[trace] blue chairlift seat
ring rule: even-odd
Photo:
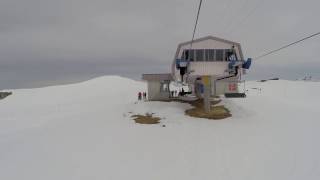
[[[252,61],[252,59],[250,58],[248,58],[247,61],[244,62],[242,66],[244,69],[249,69],[251,65]]]
[[[188,63],[188,61],[183,59],[176,59],[176,68],[179,69],[182,67],[187,67]]]

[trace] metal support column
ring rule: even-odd
[[[209,76],[203,76],[202,79],[204,87],[204,98],[203,96],[204,103],[203,101],[204,105],[204,109],[206,113],[209,113],[211,109],[210,97],[211,95],[211,77]]]

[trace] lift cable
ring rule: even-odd
[[[249,0],[245,0],[241,2],[240,2],[239,6],[234,10],[230,13],[231,17],[230,21],[228,21],[229,23],[225,27],[224,29],[226,33],[227,36],[228,34],[228,32],[230,28],[232,28],[235,23],[237,23],[238,18],[242,17],[238,15],[240,15],[240,12],[246,12],[244,11],[246,7],[248,7]]]
[[[301,39],[287,45],[283,46],[279,48],[268,52],[256,57],[256,58],[253,59],[257,60],[264,57],[279,51],[283,49],[287,48],[291,46],[299,43],[306,40],[316,36],[319,35],[320,35],[320,32],[316,32],[318,33],[313,34]]]
[[[202,0],[200,0],[200,1],[197,14],[195,25],[194,27],[193,34],[191,42],[191,48],[189,49],[192,49],[192,45],[193,45],[194,38],[196,31],[199,17],[202,4]]]
[[[229,11],[227,10],[232,8],[231,7],[233,0],[228,0],[228,1],[226,0],[225,6],[223,7],[223,11],[222,11],[224,14],[220,17],[220,21],[218,27],[222,27],[221,30],[225,30],[228,25],[229,27],[230,22],[228,21],[227,21],[229,13],[225,13],[225,12]],[[223,31],[221,31],[221,34],[223,34]],[[221,22],[225,22],[226,23],[221,23]]]
[[[240,30],[238,29],[244,27],[243,25],[251,16],[252,18],[252,13],[253,15],[263,2],[265,0],[259,0],[251,10],[241,19],[238,22],[235,26],[232,26],[235,28],[231,28],[230,31],[227,32],[228,35],[230,35],[236,30]]]

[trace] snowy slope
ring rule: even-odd
[[[0,179],[7,180],[17,179],[44,180],[115,179],[160,180],[197,179],[246,180],[251,179],[268,180],[272,179],[291,180],[299,180],[303,179],[314,180],[320,179],[320,133],[319,102],[320,83],[312,82],[284,81],[250,82],[246,84],[249,96],[245,99],[224,99],[223,103],[231,110],[233,117],[219,121],[192,118],[184,116],[184,110],[191,107],[187,104],[156,102],[142,102],[136,103],[136,92],[146,90],[145,83],[114,76],[107,76],[81,83],[68,85],[31,89],[13,90],[13,95],[0,101]],[[144,125],[136,124],[131,120],[129,112],[138,113],[154,112],[158,116],[164,118],[159,125]]]

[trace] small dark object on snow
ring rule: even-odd
[[[142,100],[142,93],[140,92],[138,92],[138,99],[139,101]]]
[[[226,93],[225,96],[227,98],[245,98],[246,96],[246,94],[244,93]]]
[[[0,92],[0,99],[3,99],[10,95],[12,95],[12,92]]]
[[[162,127],[166,127],[166,125],[162,125]]]
[[[147,93],[145,92],[141,93],[143,94],[143,100],[146,101],[147,99]]]
[[[266,80],[265,79],[263,80],[257,81],[260,82],[265,82],[271,80],[279,80],[279,78],[275,77],[277,78],[273,78]]]

